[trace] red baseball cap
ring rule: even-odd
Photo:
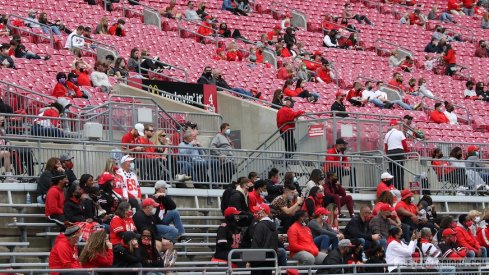
[[[281,26],[279,25],[275,25],[273,29],[276,30],[281,30]]]
[[[110,181],[114,180],[114,175],[111,174],[107,172],[104,172],[101,176],[100,174],[98,181],[99,185],[103,185]]]
[[[480,148],[478,146],[474,145],[470,145],[467,149],[467,150],[470,154],[470,152],[478,151]]]
[[[394,211],[394,208],[387,203],[385,203],[380,207],[380,211],[387,211],[391,212]]]
[[[337,91],[335,95],[336,97],[345,96],[345,93],[341,91]]]
[[[329,215],[330,213],[330,211],[329,211],[323,207],[320,207],[316,209],[314,213],[314,214],[318,216],[321,215]]]
[[[453,235],[456,235],[456,233],[453,229],[449,228],[445,228],[447,229],[444,229],[442,233],[442,237]]]
[[[391,120],[390,121],[390,126],[393,126],[398,125],[398,120],[397,119],[393,119]]]
[[[270,207],[267,205],[262,203],[262,204],[257,205],[252,207],[252,211],[253,213],[257,213],[261,211],[264,211],[268,216],[270,213]]]
[[[227,217],[233,215],[237,215],[241,213],[242,212],[238,210],[234,207],[227,207],[224,212],[224,216]]]
[[[285,15],[286,18],[291,18],[292,16],[290,12],[286,12]]]
[[[155,202],[152,198],[146,198],[148,199],[144,199],[142,203],[142,207],[151,206],[155,207],[159,206],[159,204]]]
[[[314,51],[313,55],[315,56],[319,55],[320,57],[321,53],[319,50],[315,50],[317,51]]]

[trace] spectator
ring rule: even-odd
[[[298,97],[307,99],[309,103],[316,103],[319,98],[319,94],[316,92],[308,92],[310,91],[304,89],[304,85],[302,79],[298,79],[295,87],[294,89],[293,80],[289,79],[284,83],[283,92],[283,94],[288,97]]]
[[[197,13],[194,9],[194,1],[188,1],[187,4],[187,8],[184,13],[185,18],[189,20],[194,21],[201,20],[200,16]]]
[[[483,180],[485,184],[481,183],[483,182],[478,181],[478,189],[482,189],[483,190],[487,187],[484,185],[489,184],[489,174],[487,168],[489,168],[485,164],[481,162],[480,152],[480,148],[478,146],[474,145],[470,145],[467,149],[467,156],[465,166],[470,174],[469,170],[470,171],[477,173]]]
[[[475,87],[476,93],[480,100],[487,101],[485,102],[489,101],[489,89],[488,91],[484,91],[484,86],[483,82],[477,82]]]
[[[30,9],[28,12],[28,18],[24,21],[24,25],[30,28],[40,28],[39,22],[37,18],[36,17],[37,11]]]
[[[311,80],[312,80],[312,76],[307,69],[307,65],[306,67],[305,63],[301,63],[298,71],[297,72],[297,78],[302,80],[303,82],[307,82]]]
[[[112,244],[108,238],[107,234],[104,230],[100,228],[91,234],[81,254],[79,259],[81,263],[83,268],[96,268],[111,267],[113,263],[114,254],[112,248],[113,248]]]
[[[241,177],[239,182],[237,183],[239,184],[234,191],[231,192],[228,205],[229,207],[233,207],[235,208],[241,212],[246,213],[250,207],[248,205],[248,200],[247,198],[249,193],[249,189],[253,187],[252,183],[249,179],[245,177]]]
[[[180,18],[182,15],[179,11],[176,5],[176,0],[171,0],[169,4],[170,5],[166,7],[164,11],[160,11],[160,15],[164,17],[166,17],[172,19]]]
[[[232,141],[230,137],[231,133],[231,129],[229,123],[222,123],[220,127],[220,132],[216,134],[210,143],[209,147],[211,148],[210,153],[212,156],[216,156],[216,159],[213,159],[213,169],[218,169],[214,173],[220,173],[220,179],[224,182],[229,182],[236,171],[236,167],[234,161],[234,153],[229,150],[234,150],[232,143]]]
[[[333,172],[337,174],[340,181],[345,176],[350,175],[350,186],[352,187],[356,186],[356,174],[354,169],[352,169],[348,156],[345,156],[345,151],[346,153],[348,143],[342,138],[338,138],[335,142],[335,145],[328,149],[326,152],[325,162],[323,167],[325,172],[328,173]]]
[[[473,257],[475,256],[484,258],[487,257],[487,253],[486,248],[481,246],[473,234],[470,228],[473,224],[472,220],[469,219],[467,214],[463,214],[458,217],[459,223],[455,229],[457,241],[458,245],[467,249],[467,257]]]
[[[323,264],[328,265],[345,265],[347,256],[350,254],[351,250],[354,246],[349,239],[344,239],[338,242],[338,247],[334,249],[328,254],[323,263]],[[349,273],[349,271],[344,269],[340,267],[333,267],[326,270],[329,274],[336,274]],[[320,268],[317,273],[321,272]]]
[[[275,25],[272,30],[266,34],[267,42],[270,45],[272,45],[279,42],[283,40],[283,38],[281,34],[281,26],[279,25]]]
[[[168,249],[161,245],[159,241],[156,240],[155,233],[149,228],[144,228],[141,233],[141,236],[139,240],[139,245],[141,249],[142,266],[148,268],[154,268],[169,267],[173,266],[176,261],[177,257],[177,251],[175,250]]]
[[[386,264],[385,259],[385,249],[380,246],[376,246],[367,251],[366,252],[367,260],[365,263],[367,264],[364,269],[365,272],[370,273],[385,273],[387,272],[386,267],[382,266],[375,267],[371,267],[370,265],[375,264],[380,264],[384,265]]]
[[[409,115],[405,115],[403,118],[403,123],[405,124],[404,131],[405,136],[412,138],[419,139],[421,140],[425,138],[425,136],[423,132],[418,128],[416,124],[413,123],[413,117]]]
[[[141,256],[141,250],[139,246],[137,234],[132,231],[127,231],[122,234],[121,241],[114,245],[114,260],[113,267],[118,268],[124,268],[122,267],[131,268],[143,268],[142,263],[143,259]]]
[[[282,58],[293,57],[295,53],[290,51],[285,46],[284,48],[284,43],[285,42],[281,41],[277,43],[275,49],[276,55],[282,57]]]
[[[216,85],[216,81],[212,73],[212,69],[210,66],[206,66],[203,73],[200,77],[197,82],[199,84],[203,84]]]
[[[294,215],[294,223],[290,227],[287,232],[289,242],[289,246],[290,256],[295,260],[299,261],[299,264],[305,265],[322,264],[326,257],[325,253],[319,251],[313,240],[311,231],[307,225],[308,216],[305,211],[299,210]]]
[[[485,12],[481,19],[481,25],[482,29],[489,29],[489,12]]]
[[[462,169],[451,166],[449,162],[443,159],[443,154],[440,148],[435,148],[431,155],[433,159],[431,163],[433,168],[437,175],[439,180],[451,182],[455,184],[460,187],[464,187],[465,183],[465,173],[464,169]]]
[[[385,172],[381,174],[381,181],[378,185],[377,187],[376,194],[377,199],[379,199],[382,193],[386,191],[390,192],[391,193],[395,196],[397,201],[401,199],[401,194],[399,190],[393,184],[394,180],[394,176],[387,172]]]
[[[74,168],[74,165],[72,161],[73,157],[68,154],[62,154],[59,159],[61,163],[62,168],[63,168],[66,175],[68,179],[70,184],[72,184],[77,178],[72,169]]]
[[[122,57],[118,57],[115,61],[113,68],[110,68],[108,71],[108,75],[113,76],[115,76],[118,80],[122,79],[126,79],[129,75],[129,71],[126,65],[126,62],[124,58]]]
[[[379,93],[376,96],[376,92],[373,91],[373,85],[370,80],[365,83],[365,88],[366,89],[361,92],[362,97],[361,100],[362,103],[370,102],[374,104],[376,106],[380,108],[384,108],[388,109],[392,108],[393,104],[386,102],[384,103],[385,99],[384,101],[378,98],[384,96]]]
[[[345,94],[343,92],[339,91],[335,94],[336,99],[332,105],[331,106],[331,111],[334,112],[338,112],[334,114],[339,117],[349,117],[349,114],[346,113],[346,108],[344,104],[343,103],[345,98]]]
[[[442,258],[449,260],[464,260],[467,255],[467,249],[464,247],[459,247],[457,244],[457,233],[451,228],[445,228],[442,232],[442,237],[438,243],[438,247],[440,248],[442,254]]]
[[[273,200],[271,204],[271,208],[275,214],[275,218],[276,217],[281,220],[282,232],[287,232],[287,231],[294,221],[293,217],[296,212],[300,210],[304,202],[304,197],[297,197],[297,192],[295,186],[291,184],[284,185],[284,191],[282,195],[277,197]]]
[[[288,63],[289,62],[284,62],[282,67],[279,68],[277,73],[277,77],[278,79],[287,80],[291,79],[295,76],[295,72],[292,64]]]
[[[57,83],[53,90],[52,95],[52,96],[57,97],[72,97],[70,98],[79,97],[83,97],[83,93],[81,91],[76,85],[71,82],[67,80],[66,74],[62,72],[59,72],[56,77],[57,81]]]
[[[284,187],[281,183],[280,185],[279,170],[276,168],[272,168],[268,173],[267,184],[266,182],[267,188],[267,194],[268,194],[265,198],[268,202],[272,202],[275,198],[282,195]]]
[[[223,0],[223,3],[221,8],[222,10],[226,10],[231,12],[235,15],[249,16],[248,15],[245,11],[244,11],[241,9],[239,9],[237,3],[233,0]]]
[[[136,232],[137,229],[133,220],[133,216],[134,212],[131,208],[131,205],[125,201],[118,204],[115,214],[110,223],[110,240],[113,245],[119,245],[123,240],[123,236],[125,232]]]
[[[198,8],[196,12],[199,16],[201,19],[202,20],[204,21],[205,19],[208,15],[208,14],[205,10],[206,8],[205,3],[200,3]]]
[[[489,54],[486,46],[486,42],[484,40],[480,40],[476,49],[475,54],[476,57],[485,58],[489,57]]]
[[[116,172],[118,176],[117,178],[121,180],[122,192],[122,196],[124,200],[128,200],[132,207],[138,209],[139,205],[138,200],[142,199],[141,198],[141,192],[139,182],[136,174],[132,170],[132,161],[135,159],[129,155],[125,155],[120,159],[121,166]]]
[[[139,136],[143,136],[144,134],[144,125],[141,123],[136,123],[132,129],[122,137],[121,142],[123,144],[134,144],[132,145],[122,145],[122,150],[126,152],[127,151],[128,153],[136,151],[142,151],[144,148],[140,146],[134,146],[134,145]],[[106,172],[110,172],[112,171],[108,171]]]
[[[393,174],[394,178],[394,183],[395,187],[399,190],[403,190],[404,180],[404,170],[401,166],[403,165],[405,157],[405,153],[410,152],[407,145],[406,138],[403,132],[399,130],[400,126],[397,120],[394,119],[390,121],[390,125],[391,129],[386,133],[384,140],[384,148],[387,155],[392,161],[389,162],[389,171]]]
[[[352,104],[354,106],[355,106],[359,107],[364,105],[364,103],[362,101],[362,84],[359,82],[354,82],[353,84],[353,88],[349,91],[346,97],[346,100]]]
[[[368,248],[376,244],[379,245],[384,246],[383,240],[381,239],[381,235],[377,234],[372,234],[369,225],[371,218],[372,212],[369,206],[363,206],[360,210],[360,216],[353,216],[346,226],[344,231],[345,235],[345,238],[357,238],[361,242],[364,247]]]
[[[400,55],[398,51],[396,50],[394,51],[392,51],[389,60],[389,65],[392,67],[399,67],[405,60],[405,58],[400,58]],[[396,77],[395,75],[394,77]]]
[[[90,78],[91,81],[93,85],[93,87],[100,87],[103,93],[110,93],[112,87],[110,83],[109,79],[106,73],[107,69],[107,67],[102,62],[98,61],[95,64],[95,70],[91,73]]]
[[[38,22],[44,25],[41,25],[41,28],[45,34],[50,34],[51,32],[55,35],[60,35],[62,30],[69,34],[72,32],[64,28],[64,25],[62,25],[60,20],[56,20],[54,24],[48,21],[47,13],[43,12],[39,14],[38,18]]]
[[[369,25],[373,25],[369,19],[364,15],[354,14],[351,13],[351,7],[350,3],[346,3],[344,6],[345,8],[342,14],[342,18],[345,19],[355,19],[359,24],[364,23],[368,24]]]
[[[255,182],[254,183],[253,190],[248,192],[247,196],[249,212],[253,212],[253,207],[260,205],[264,203],[264,198],[268,195],[266,191],[266,182],[263,180],[259,180]]]
[[[2,66],[8,68],[15,68],[14,60],[10,57],[8,53],[10,48],[10,44],[6,43],[2,43],[0,49],[0,67]]]
[[[82,267],[78,258],[78,250],[77,243],[82,233],[78,225],[74,225],[74,226],[66,228],[63,233],[61,233],[57,236],[53,247],[50,253],[49,258],[49,269],[78,269]],[[53,273],[53,275],[64,274],[62,273]]]
[[[427,44],[424,50],[427,53],[438,53],[438,44],[439,40],[435,38],[432,38],[429,44]]]
[[[12,40],[10,41],[10,45],[9,56],[13,56],[17,58],[25,58],[29,60],[32,59],[41,59],[48,60],[52,57],[51,56],[47,54],[42,58],[39,55],[32,52],[26,49],[26,48],[22,43],[20,36],[18,36],[14,35]]]
[[[433,98],[434,98],[434,96],[432,92],[426,87],[426,80],[423,78],[419,78],[418,81],[418,93],[426,97]]]
[[[463,0],[462,4],[463,6],[463,12],[464,14],[469,16],[473,16],[475,12],[475,7],[478,1],[474,0]]]
[[[167,193],[167,189],[171,186],[161,179],[154,184],[155,192],[152,197],[158,204],[155,215],[161,219],[163,225],[169,226],[170,223],[173,223],[178,232],[178,240],[182,240],[184,238],[185,230],[181,221],[180,214],[176,208],[176,203],[172,199]],[[159,223],[155,227],[161,227]]]
[[[76,49],[79,48],[83,48],[86,44],[84,39],[83,38],[84,27],[80,25],[79,25],[75,31],[70,34],[69,35],[65,43],[65,48],[68,49],[73,52],[75,48]]]
[[[414,67],[414,60],[413,60],[410,55],[406,56],[404,61],[401,63],[400,67],[403,71],[408,72],[413,72],[415,68]]]
[[[313,238],[314,242],[319,250],[322,252],[327,253],[330,248],[335,249],[338,245],[338,241],[343,239],[343,234],[340,233],[334,230],[328,225],[327,220],[330,213],[329,211],[322,207],[320,207],[315,210],[313,218],[309,221],[308,226],[310,228]]]
[[[325,196],[331,198],[334,203],[340,208],[346,205],[349,213],[350,217],[354,217],[354,209],[353,200],[351,195],[347,195],[345,190],[342,186],[336,173],[334,172],[327,172],[327,175],[324,186],[324,190]]]
[[[299,117],[304,114],[304,111],[294,111],[293,109],[295,101],[290,97],[284,97],[284,105],[277,113],[276,119],[277,127],[281,133],[281,137],[284,141],[285,147],[285,151],[290,152],[285,155],[286,158],[291,158],[292,156],[291,152],[295,152],[296,148],[296,144],[294,138],[295,120]]]
[[[228,84],[224,78],[223,79],[222,72],[218,69],[214,69],[213,71],[213,75],[215,79],[218,90],[223,90],[218,88],[223,88],[229,90],[231,90],[241,95],[252,98],[258,98],[261,96],[261,92],[255,95],[249,91],[242,88],[238,88],[238,87],[233,88]]]
[[[282,106],[283,108],[283,101],[284,95],[283,97],[282,89],[276,89],[273,96],[272,103],[274,105],[270,106],[274,109],[279,110]]]
[[[295,35],[295,31],[294,28],[290,27],[287,27],[285,31],[284,37],[284,41],[286,46],[289,51],[292,51],[293,47],[297,44],[297,40]]]
[[[128,60],[128,67],[129,71],[135,71],[139,72],[140,60],[140,53],[138,48],[133,48],[130,53],[130,56]]]
[[[318,81],[320,83],[324,83],[328,84],[331,83],[333,78],[336,78],[330,69],[331,66],[327,60],[323,60],[321,67],[319,67],[316,71],[316,81]]]
[[[323,204],[324,192],[322,188],[318,186],[315,186],[310,189],[309,195],[304,201],[304,203],[302,207],[302,210],[307,212],[310,217],[312,217],[315,212],[315,210],[322,206]]]
[[[236,181],[232,181],[229,185],[226,186],[222,196],[221,203],[221,211],[223,214],[225,210],[229,205],[230,197],[231,195],[239,185],[239,182],[245,177],[239,177]]]
[[[439,124],[443,124],[448,123],[450,122],[446,115],[442,110],[441,108],[442,104],[441,102],[437,102],[434,106],[434,110],[431,112],[430,119],[435,122]]]
[[[183,141],[179,144],[178,153],[178,159],[177,163],[179,167],[181,173],[192,176],[193,179],[198,182],[207,182],[207,170],[209,165],[208,160],[204,159],[203,155],[203,151],[200,149],[200,145],[193,143],[194,137],[192,133],[187,130],[183,137]],[[195,187],[200,188],[206,188],[206,186],[202,184],[194,184]]]
[[[321,170],[319,169],[313,169],[310,175],[309,181],[308,181],[306,185],[303,189],[303,196],[307,198],[311,189],[312,188],[316,186],[318,187],[323,185],[324,183],[324,176]]]
[[[470,99],[475,100],[479,99],[476,92],[474,88],[474,82],[470,80],[469,79],[466,83],[466,88],[464,91],[464,98],[466,99]]]
[[[111,26],[108,30],[108,34],[117,36],[121,37],[125,37],[126,35],[126,30],[124,29],[125,21],[122,19],[118,19],[118,21]]]
[[[444,113],[448,120],[448,123],[452,125],[456,125],[459,124],[457,120],[457,116],[455,112],[454,113],[454,108],[453,104],[446,101],[444,102],[445,106],[445,111]]]
[[[323,44],[325,47],[332,48],[338,48],[339,46],[338,40],[339,40],[341,36],[336,30],[332,30],[327,34],[326,34],[323,40]]]
[[[386,249],[387,247],[387,239],[389,236],[389,230],[392,225],[390,217],[391,217],[393,212],[394,212],[394,208],[386,203],[382,203],[384,204],[380,207],[378,215],[377,215],[371,219],[368,225],[371,231],[371,234],[380,236],[379,242],[380,246]]]
[[[415,9],[413,13],[410,14],[409,19],[410,25],[414,25],[415,24],[419,26],[424,26],[426,22],[426,21],[424,17],[421,13],[419,9]]]
[[[281,251],[279,248],[279,238],[277,232],[277,228],[274,222],[270,218],[270,209],[268,205],[264,204],[260,204],[253,207],[253,212],[256,219],[258,221],[254,227],[252,237],[251,249],[271,249],[276,250],[278,255]],[[270,261],[268,262],[252,262],[251,265],[253,268],[262,267],[270,267],[274,266]],[[271,275],[273,270],[265,270],[256,274]],[[254,274],[255,270],[251,272]]]
[[[63,98],[60,98],[56,101],[47,106],[49,107],[41,108],[37,118],[33,120],[33,125],[31,128],[31,134],[37,136],[42,136],[64,138],[66,134],[65,133],[62,127],[62,123],[59,119],[64,113],[71,105],[67,99]]]
[[[389,232],[389,238],[393,239],[389,243],[386,250],[386,262],[389,266],[387,267],[389,272],[399,272],[398,268],[405,272],[410,272],[406,267],[408,263],[412,261],[412,254],[414,253],[417,246],[417,242],[419,237],[416,231],[411,236],[409,244],[407,246],[401,239],[403,233],[402,229],[397,227],[392,227]]]
[[[87,86],[91,87],[92,86],[89,74],[91,74],[92,70],[91,66],[84,61],[82,60],[77,60],[79,61],[75,61],[72,73],[74,73],[78,76],[77,80],[78,86]]]
[[[64,205],[63,212],[66,219],[67,220],[72,223],[77,223],[81,222],[92,223],[93,221],[93,216],[87,211],[82,203],[81,199],[82,195],[82,190],[78,184],[74,183],[75,184],[70,184],[66,192],[67,200],[64,201]]]
[[[48,191],[46,195],[45,204],[45,216],[50,220],[54,222],[63,229],[65,224],[69,224],[65,216],[64,211],[65,196],[64,195],[64,188],[68,187],[69,183],[65,173],[58,173],[52,176],[52,185]]]
[[[203,18],[203,21],[199,27],[197,31],[197,32],[201,37],[202,38],[208,36],[213,36],[216,34],[215,29],[213,25],[214,20],[213,20],[212,16],[208,15]]]
[[[448,0],[447,9],[451,14],[456,15],[464,15],[462,8],[463,4],[461,3],[457,0]]]
[[[442,57],[446,64],[447,64],[446,75],[452,76],[456,71],[457,70],[456,65],[456,56],[455,51],[452,47],[451,44],[447,44],[443,53],[442,52]]]
[[[142,201],[142,208],[134,214],[133,219],[135,225],[140,235],[146,227],[150,229],[157,234],[156,238],[160,241],[168,240],[176,242],[178,238],[178,230],[174,227],[163,224],[162,220],[156,214],[160,205],[160,204],[155,202],[152,198],[148,198]],[[166,246],[171,245],[166,241],[165,244]]]
[[[218,262],[227,263],[228,257],[229,252],[233,249],[239,249],[241,246],[241,230],[237,222],[241,213],[242,212],[234,207],[227,207],[224,212],[225,222],[220,225],[217,232],[216,243],[216,250],[211,260],[213,262]]]
[[[434,20],[439,19],[442,23],[446,22],[450,22],[455,24],[456,22],[448,12],[442,11],[439,15],[439,11],[437,6],[435,5],[433,5],[428,15],[428,20]]]
[[[95,30],[95,34],[108,34],[108,21],[107,17],[103,16],[100,21],[98,25],[97,25]]]
[[[46,194],[51,186],[53,182],[52,177],[59,173],[64,173],[64,169],[62,168],[61,163],[59,159],[55,157],[48,159],[45,165],[45,169],[40,176],[37,181],[37,186],[36,190],[37,196],[37,203],[41,204],[45,204]]]
[[[410,21],[410,15],[409,13],[405,13],[404,16],[401,17],[399,21],[399,24],[402,25],[408,25],[410,24],[409,19]]]
[[[99,204],[101,209],[106,212],[106,217],[107,215],[106,221],[109,221],[112,217],[114,212],[115,212],[119,202],[122,201],[117,193],[113,189],[112,185],[114,180],[114,175],[109,173],[103,173],[99,178],[100,195]],[[110,224],[109,226],[109,233],[110,231]]]
[[[404,189],[401,193],[401,200],[396,204],[395,209],[402,223],[408,225],[409,228],[405,228],[410,231],[405,232],[405,238],[410,235],[411,231],[415,231],[419,225],[423,225],[427,222],[422,220],[418,219],[418,209],[414,201],[414,194],[408,189]]]
[[[138,145],[142,145],[140,151],[143,154],[135,154],[136,158],[136,165],[139,169],[140,175],[143,180],[157,180],[163,178],[162,171],[168,171],[166,167],[166,158],[159,155],[155,153],[156,150],[151,140],[154,135],[154,129],[153,125],[149,124],[144,124],[144,135],[136,138],[136,142]]]

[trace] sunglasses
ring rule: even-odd
[[[154,132],[154,130],[152,129],[145,129],[145,131]]]
[[[166,137],[166,135],[162,134],[164,135],[159,135],[159,137]]]

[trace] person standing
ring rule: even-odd
[[[406,153],[409,151],[407,145],[406,138],[403,132],[399,130],[400,126],[397,120],[394,119],[390,121],[391,130],[387,132],[384,139],[384,143],[385,151],[387,155],[391,160],[389,163],[389,171],[393,174],[394,178],[394,183],[395,187],[399,190],[403,190],[404,173],[403,166],[405,157],[404,153]]]
[[[284,97],[284,105],[277,113],[276,119],[277,123],[277,128],[279,129],[281,136],[284,141],[285,147],[285,151],[290,152],[294,152],[296,149],[296,144],[294,138],[294,131],[295,125],[294,120],[304,114],[304,111],[293,111],[294,101],[291,97]],[[284,155],[287,158],[291,158],[292,154],[289,153]]]

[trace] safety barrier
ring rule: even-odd
[[[173,81],[180,82],[188,82],[188,73],[186,69],[175,65],[160,61],[159,58],[160,57],[156,57],[151,59],[151,60],[158,69],[156,71],[141,67],[141,62],[139,62],[138,67],[138,72],[144,76],[150,78],[156,77],[155,76],[155,75],[160,77],[169,79]],[[180,72],[183,73],[183,76],[179,78],[160,72],[165,70],[175,70]]]
[[[49,40],[49,43],[52,48],[54,48],[54,35],[52,29],[47,25],[37,22],[33,21],[32,19],[11,14],[8,17],[7,25],[10,30],[15,30],[19,32],[24,32],[29,34],[30,35]],[[29,28],[25,27],[24,28],[16,26],[12,23],[12,18],[19,19],[24,22],[31,22],[32,24],[39,25],[40,27],[48,30],[48,34],[41,33],[37,33],[33,31]],[[41,31],[44,32],[44,30]]]
[[[278,9],[281,8],[281,11],[285,13],[285,12],[290,11],[290,13],[292,17],[290,21],[291,21],[291,26],[305,28],[307,28],[307,17],[306,13],[300,10],[291,7],[285,4],[273,1],[270,3],[270,7],[272,16],[275,14],[279,15],[279,13]]]
[[[424,96],[421,98],[422,110],[425,111],[429,111],[434,110],[434,104],[437,102],[444,104],[445,100],[444,100],[437,98],[433,98]],[[464,110],[466,114],[462,117],[458,117],[459,122],[464,122],[470,126],[472,124],[470,112],[468,108],[464,106],[452,103],[451,103],[455,108]],[[430,103],[429,106],[433,106],[433,108],[425,106],[429,104],[426,103],[427,99]]]
[[[117,48],[96,40],[81,36],[75,34],[71,36],[71,43],[72,47],[70,50],[75,51],[73,50],[78,50],[82,52],[87,52],[95,56],[97,61],[103,61],[108,54],[114,56],[114,59],[118,57],[118,52]],[[90,44],[91,45],[84,45],[80,47],[74,45],[74,39],[81,39],[85,41],[85,44]],[[86,43],[86,41],[90,42],[91,43]]]

